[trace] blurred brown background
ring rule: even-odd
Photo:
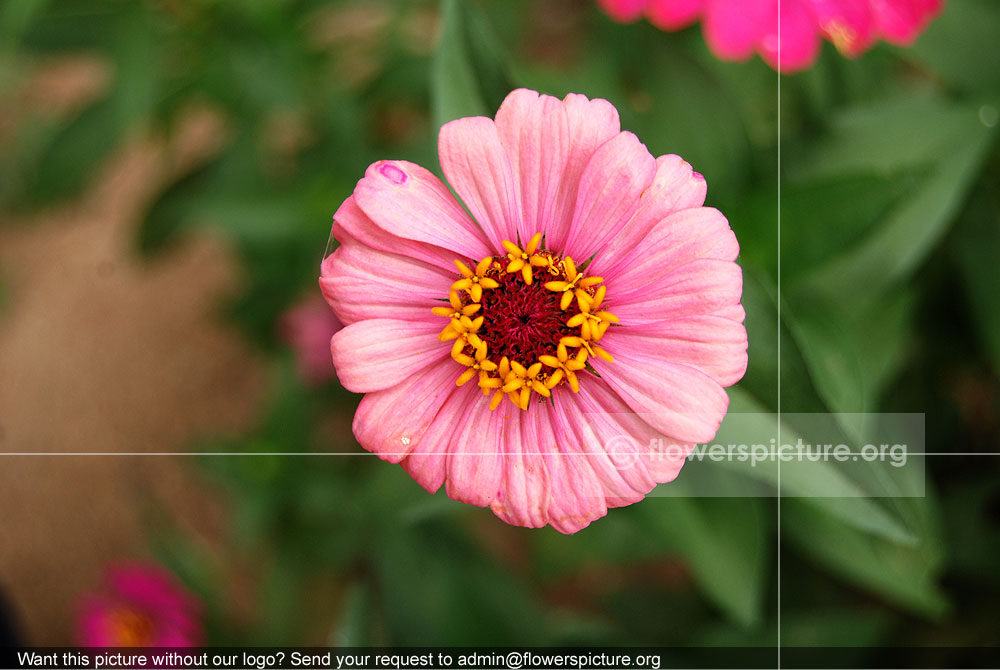
[[[221,320],[219,307],[241,279],[233,255],[221,239],[201,232],[156,259],[143,260],[134,253],[135,228],[147,203],[168,176],[215,141],[220,128],[208,114],[193,114],[173,144],[137,136],[102,166],[92,188],[75,201],[0,225],[0,277],[4,290],[0,319],[0,452],[174,452],[188,450],[195,438],[247,429],[262,400],[262,361],[238,334]],[[22,621],[27,642],[38,644],[70,642],[73,607],[82,585],[96,585],[105,563],[145,552],[151,500],[173,517],[172,521],[209,545],[220,532],[223,507],[180,457],[158,456],[3,455],[0,460],[0,579]],[[81,59],[42,65],[0,113],[0,131],[41,108],[71,109],[93,95],[104,79],[99,63]]]

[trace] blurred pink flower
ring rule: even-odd
[[[279,320],[279,336],[293,351],[299,372],[306,382],[313,385],[318,385],[335,378],[336,374],[330,355],[330,342],[333,335],[342,327],[341,323],[318,295],[303,300],[287,309]]]
[[[714,54],[722,60],[741,61],[748,59],[756,50],[770,66],[787,73],[805,69],[814,62],[819,52],[821,37],[829,40],[845,55],[856,58],[880,39],[899,45],[910,45],[940,10],[945,0],[598,0],[601,7],[614,19],[621,22],[632,22],[643,16],[663,30],[676,30],[686,27],[700,18],[706,42]],[[779,50],[779,12],[781,42]]]
[[[172,575],[159,566],[152,564],[130,564],[116,565],[109,567],[101,590],[84,596],[80,604],[77,626],[79,645],[94,647],[169,647],[198,646],[204,643],[201,602],[178,583]]]
[[[572,94],[562,100],[523,89],[510,93],[493,118],[462,118],[442,126],[438,146],[443,172],[474,218],[432,172],[406,161],[381,161],[372,165],[334,216],[333,233],[342,245],[322,263],[320,287],[345,326],[331,341],[332,354],[343,386],[365,395],[354,418],[354,433],[363,447],[402,467],[430,493],[444,485],[449,498],[490,508],[506,523],[576,532],[614,507],[637,502],[659,482],[674,480],[693,444],[712,440],[729,405],[725,388],[743,377],[748,358],[737,241],[722,213],[704,206],[706,181],[677,155],[652,156],[634,134],[621,131],[618,112],[608,101]]]

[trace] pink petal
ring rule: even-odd
[[[503,473],[498,493],[490,505],[491,510],[502,520],[512,525],[533,528],[542,527],[548,523],[548,510],[551,497],[550,478],[545,460],[541,453],[542,448],[534,418],[519,410],[512,410],[509,406],[495,411],[507,412],[503,436],[504,440]]]
[[[116,646],[124,642],[115,627],[117,623],[112,617],[121,610],[127,610],[146,618],[151,626],[149,646],[198,646],[204,642],[202,603],[182,586],[171,574],[158,565],[141,563],[124,563],[110,566],[105,579],[106,593],[88,595],[82,600],[78,618],[78,636],[80,644],[87,646]]]
[[[655,429],[681,442],[701,443],[713,440],[728,407],[728,396],[718,382],[688,366],[667,362],[647,354],[619,351],[611,363],[593,358],[594,369],[627,404]]]
[[[441,360],[436,364],[427,366],[399,384],[381,391],[366,394],[360,404],[353,420],[353,432],[359,443],[367,450],[376,454],[382,459],[396,464],[412,452],[425,450],[424,435],[449,397],[459,388],[454,383],[461,371],[460,367],[448,360]]]
[[[566,241],[575,210],[581,178],[596,149],[620,133],[620,122],[617,110],[608,101],[601,99],[590,100],[582,95],[569,93],[563,101],[569,124],[569,148],[565,169],[562,176],[553,217],[547,228],[546,245],[548,249],[559,252],[565,249]]]
[[[360,208],[352,195],[345,200],[334,216],[332,231],[333,237],[342,244],[354,241],[378,250],[407,256],[450,271],[454,269],[455,252],[440,247],[395,236],[378,227]]]
[[[479,259],[492,254],[492,249],[482,231],[468,216],[443,183],[425,168],[405,161],[379,161],[369,167],[364,178],[360,180],[354,191],[354,199],[363,212],[379,227],[395,236],[450,249],[468,259]]]
[[[765,33],[771,28],[776,30],[778,10],[776,0],[755,1],[725,0],[706,0],[702,22],[706,42],[714,54],[722,60],[742,61],[750,57]]]
[[[77,617],[77,644],[86,647],[114,647],[119,642],[113,633],[108,616],[115,604],[102,597],[90,596],[82,600]]]
[[[550,492],[548,510],[548,523],[559,532],[568,534],[577,532],[607,513],[604,490],[587,457],[567,447],[573,439],[573,435],[554,430],[552,413],[547,405],[531,411],[525,423],[527,432],[533,434],[530,443],[537,446],[545,461],[550,483]]]
[[[742,270],[734,262],[709,259],[700,259],[686,264],[655,280],[649,282],[645,288],[620,299],[616,296],[613,311],[628,327],[679,317],[712,314],[739,302],[742,291]]]
[[[703,206],[706,197],[707,183],[702,175],[693,171],[692,166],[676,154],[667,154],[657,158],[657,170],[653,183],[643,197],[644,201],[636,216],[655,221],[677,211]]]
[[[639,448],[660,436],[653,429],[639,419],[625,403],[598,376],[580,375],[581,393],[555,393],[553,420],[558,431],[573,438],[566,440],[567,450],[574,454],[585,454],[590,466],[602,484],[606,505],[611,506],[627,505],[641,500],[656,484],[636,457]]]
[[[647,0],[598,0],[599,5],[610,17],[616,21],[624,23],[629,23],[635,21],[641,16]]]
[[[609,463],[635,492],[648,493],[656,484],[672,481],[678,474],[693,446],[675,441],[658,432],[638,415],[600,378],[593,375],[581,375],[581,393],[572,395],[584,414],[586,424],[593,429],[608,458]],[[624,506],[632,502],[627,495],[607,498],[608,507]],[[593,457],[590,464],[598,471],[597,461]],[[607,464],[600,466],[607,473]]]
[[[319,283],[324,297],[344,325],[365,319],[378,318],[439,323],[442,329],[447,321],[430,313],[431,308],[442,304],[441,300],[448,292],[457,275],[454,271],[450,273],[414,259],[376,250],[356,242],[350,242],[341,246],[322,263]]]
[[[545,233],[554,216],[556,201],[569,150],[569,131],[568,120],[563,103],[556,98],[525,89],[518,89],[508,95],[496,114],[496,127],[514,173],[519,176],[523,216],[519,217],[517,229],[522,242],[528,240],[537,232]]]
[[[702,9],[705,0],[649,0],[645,13],[651,23],[661,29],[672,31],[682,29],[695,21]]]
[[[617,303],[626,303],[638,294],[647,295],[653,281],[692,261],[703,259],[734,261],[740,252],[738,242],[725,217],[717,209],[700,207],[677,212],[657,223],[642,240],[623,253],[618,254],[613,248],[601,253],[595,261],[595,273],[605,277],[609,296],[613,296]],[[607,257],[615,257],[607,262]]]
[[[814,23],[837,47],[843,53],[851,57],[856,57],[869,48],[874,40],[874,19],[871,9],[871,0],[807,0],[812,15],[803,19],[787,18],[791,21],[804,20]],[[783,7],[782,22],[783,37],[790,34],[785,29],[786,18]],[[782,50],[787,52],[787,43]],[[782,54],[787,59],[788,53]]]
[[[652,182],[656,172],[656,161],[633,133],[623,132],[601,146],[594,154],[581,177],[576,206],[564,248],[565,254],[579,261],[587,259],[618,234],[639,208],[640,197]]]
[[[820,38],[815,18],[804,0],[782,0],[780,14],[780,40],[779,36],[779,24],[772,22],[768,22],[761,38],[758,49],[763,59],[772,67],[783,73],[789,73],[801,70],[812,64],[818,56],[820,47]]]
[[[742,324],[745,320],[746,315],[745,310],[741,304],[737,304],[733,305],[726,305],[712,312],[712,315],[738,322]]]
[[[290,347],[295,356],[300,375],[309,385],[319,385],[336,377],[330,354],[329,345],[332,335],[343,327],[343,323],[337,318],[329,306],[319,296],[312,295],[286,309],[279,318],[277,325],[277,333],[281,340]]]
[[[943,0],[872,0],[875,25],[875,30],[879,36],[888,41],[900,45],[908,45],[912,44],[931,18],[938,13],[943,5]]]
[[[442,126],[439,136],[439,156],[445,177],[482,227],[494,250],[502,249],[501,240],[516,241],[522,209],[519,182],[514,173],[493,120],[483,117],[468,117],[449,122]]]
[[[117,563],[109,568],[107,578],[108,586],[113,595],[139,607],[154,610],[168,610],[172,609],[196,611],[200,610],[200,602],[182,586],[172,574],[156,564],[138,562]]]
[[[455,387],[451,381],[453,389],[444,401],[436,418],[429,424],[420,441],[420,449],[414,449],[401,463],[402,467],[421,486],[430,493],[435,493],[445,481],[449,454],[455,443],[455,437],[463,428],[463,420],[471,402],[485,400],[471,381],[463,387]]]
[[[694,448],[694,444],[664,438],[663,440],[640,451],[641,461],[653,478],[659,483],[667,483],[675,480]]]
[[[450,346],[437,340],[438,324],[401,321],[389,319],[369,319],[350,324],[334,335],[331,341],[331,353],[341,384],[350,391],[364,393],[386,389],[400,383],[426,366],[438,364],[449,355]]]
[[[602,340],[604,347],[616,357],[620,351],[635,354],[647,354],[652,357],[689,366],[709,376],[723,386],[729,386],[740,380],[745,373],[747,365],[747,335],[744,326],[740,323],[717,316],[703,315],[678,318],[634,328],[623,327],[615,329]]]
[[[693,171],[689,163],[675,155],[665,155],[657,158],[657,169],[652,185],[642,194],[639,208],[632,219],[606,248],[597,255],[588,272],[604,277],[607,268],[611,267],[621,255],[634,251],[639,243],[657,223],[672,213],[691,208],[699,208],[703,205],[706,194],[706,183],[703,176]]]
[[[487,506],[494,500],[500,487],[503,471],[502,439],[505,412],[489,410],[489,401],[475,388],[474,382],[468,382],[466,411],[460,424],[461,428],[454,433],[447,461],[446,493],[449,497],[458,501],[478,506]]]

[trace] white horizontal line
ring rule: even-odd
[[[379,454],[365,451],[353,452],[320,452],[315,452],[0,452],[0,456],[186,456],[233,457],[240,456],[379,456]],[[905,456],[910,457],[933,456],[1000,456],[1000,452],[907,452]],[[590,456],[595,454],[588,452],[515,452],[521,455],[543,456],[548,455],[575,456]],[[440,454],[442,452],[385,452],[380,455],[406,456],[411,455],[428,456]],[[839,458],[811,458],[807,455],[800,458],[789,458],[781,460],[790,461],[798,460],[807,461],[830,461],[837,462]],[[498,452],[463,452],[459,454],[448,452],[454,455],[479,456],[493,456]],[[701,462],[722,462],[728,459],[717,459],[707,456],[684,459]],[[851,452],[840,456],[865,456],[860,452]],[[623,459],[632,458],[629,454],[615,454]],[[867,462],[875,462],[888,459],[877,458]]]

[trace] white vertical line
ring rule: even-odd
[[[779,65],[777,77],[777,215],[776,223],[777,227],[777,446],[779,453],[777,463],[777,626],[777,669],[781,669],[781,503],[782,499],[781,484],[781,460],[780,456],[781,442],[781,77],[780,68],[782,43],[781,38],[781,0],[778,0],[777,7],[778,61]]]

